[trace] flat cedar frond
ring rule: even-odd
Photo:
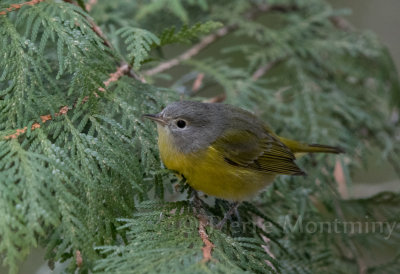
[[[168,1],[170,0],[153,0],[145,4],[141,8],[137,13],[135,17],[138,21],[153,13],[159,12],[163,12],[167,10],[178,18],[183,22],[187,23],[189,20],[188,14],[184,6],[186,3],[190,6],[194,6],[199,7],[204,10],[208,8],[207,1],[203,0],[192,0],[188,1],[176,0]]]
[[[145,60],[149,53],[151,49],[153,44],[159,45],[160,41],[158,37],[152,33],[146,30],[137,28],[129,27],[123,27],[116,32],[121,35],[121,37],[125,39],[125,44],[128,44],[127,49],[129,52],[128,57],[132,60],[131,62],[135,69],[139,69],[141,63]]]

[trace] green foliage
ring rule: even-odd
[[[202,262],[202,249],[203,243],[198,234],[198,220],[195,212],[190,204],[186,202],[170,203],[165,204],[150,202],[139,204],[133,218],[121,220],[125,224],[118,229],[128,230],[125,241],[126,245],[118,246],[105,246],[98,249],[108,256],[100,261],[95,268],[96,273],[126,273],[130,272],[141,273],[150,273],[154,272],[165,273],[202,273],[206,272],[221,273],[242,273],[246,269],[262,272],[273,269],[263,262],[267,260],[277,263],[262,249],[262,240],[251,238],[233,238],[217,230],[210,229],[210,233],[215,241],[214,259],[209,263]]]
[[[168,44],[177,43],[189,43],[193,40],[197,38],[201,35],[206,34],[218,28],[222,27],[222,23],[211,21],[206,21],[208,22],[195,24],[192,26],[185,25],[178,31],[176,31],[175,27],[171,27],[170,29],[166,29],[160,36],[160,45],[163,46]]]
[[[99,1],[86,12],[82,8],[87,1],[45,1],[11,11],[5,10],[20,1],[5,0],[0,3],[0,191],[0,253],[11,274],[17,273],[19,264],[34,246],[45,247],[49,262],[65,262],[67,272],[125,273],[129,272],[228,273],[256,273],[271,272],[294,273],[344,273],[366,269],[373,272],[399,272],[398,255],[400,232],[396,226],[387,239],[389,229],[386,224],[399,224],[399,193],[385,193],[363,199],[342,199],[334,175],[334,166],[346,179],[340,183],[350,185],[355,170],[365,167],[365,159],[375,150],[379,159],[390,161],[395,169],[400,170],[399,124],[390,118],[392,111],[398,111],[400,89],[398,75],[388,52],[372,33],[343,27],[335,21],[348,12],[333,10],[324,0],[302,1],[282,0],[266,1],[184,0],[164,1]],[[143,113],[158,113],[168,102],[179,99],[177,91],[187,100],[226,94],[226,101],[254,112],[280,135],[309,142],[340,145],[348,152],[342,156],[320,155],[298,159],[298,163],[308,174],[307,178],[278,177],[269,188],[249,202],[243,203],[220,231],[214,227],[229,209],[228,202],[210,198],[199,200],[186,197],[172,185],[177,181],[172,173],[164,169],[159,159],[154,125],[140,119]],[[164,46],[176,43],[194,43],[201,42],[201,53],[175,59],[176,71],[170,74],[167,69],[146,78],[151,85],[136,80],[160,63],[160,52],[170,59],[187,48]],[[383,230],[347,234],[344,230],[351,221],[363,224],[384,223]],[[205,219],[209,222],[204,228],[213,245],[211,261],[204,261],[199,227]],[[323,223],[339,231],[309,232],[310,225]],[[200,39],[223,25],[226,31],[210,42]],[[77,265],[76,250],[82,254],[83,264]],[[194,89],[193,80],[202,82]]]
[[[182,21],[186,23],[189,21],[189,16],[185,8],[185,5],[200,7],[201,9],[205,10],[208,8],[208,4],[206,0],[191,0],[187,1],[177,0],[152,0],[147,4],[142,6],[135,16],[135,20],[140,20],[149,15],[159,12],[164,12],[167,10],[178,18]]]
[[[157,36],[150,32],[146,30],[137,28],[129,27],[123,27],[117,31],[117,34],[120,34],[122,38],[125,38],[125,44],[128,44],[127,49],[129,52],[128,57],[133,61],[129,62],[134,66],[135,69],[139,69],[141,63],[145,60],[149,53],[153,44],[158,45],[160,44],[160,40]]]

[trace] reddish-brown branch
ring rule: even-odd
[[[5,15],[9,12],[11,12],[19,9],[26,5],[28,5],[32,6],[44,1],[45,0],[33,0],[31,1],[30,1],[18,4],[14,4],[10,5],[10,7],[5,9],[4,11],[0,11],[0,15]]]
[[[206,231],[206,227],[208,223],[208,221],[206,217],[202,215],[198,214],[199,223],[198,232],[204,244],[202,248],[203,256],[202,262],[205,263],[213,259],[211,254],[214,247],[214,245],[209,239],[208,235]]]
[[[193,84],[192,89],[193,92],[196,92],[201,88],[205,74],[203,73],[199,73],[196,78]]]
[[[25,127],[21,129],[17,129],[14,134],[8,135],[3,138],[7,140],[10,139],[16,139],[19,135],[24,134],[27,130],[29,128]],[[64,106],[60,108],[60,110],[56,113],[55,113],[54,117],[60,116],[61,115],[65,115],[69,110],[68,106]],[[40,116],[41,120],[41,121],[43,124],[47,122],[48,121],[53,119],[51,115],[49,114],[47,115]],[[37,122],[31,125],[31,131],[41,127],[41,125]]]
[[[221,28],[214,33],[209,35],[205,37],[198,43],[194,45],[194,46],[177,57],[165,62],[164,62],[153,68],[144,72],[144,75],[151,76],[169,69],[178,65],[182,62],[189,59],[198,54],[202,50],[215,41],[219,38],[226,35],[234,29],[236,29],[236,26],[227,26],[222,28]]]
[[[117,81],[119,78],[128,73],[130,67],[126,64],[123,65],[117,68],[116,72],[110,74],[110,77],[105,81],[104,82],[105,87],[107,87],[113,82]],[[60,108],[60,109],[53,117],[49,114],[41,116],[40,116],[42,124],[46,123],[46,122],[51,120],[58,116],[64,115],[68,113],[68,111],[72,109],[67,106],[64,106]],[[18,129],[12,134],[6,136],[3,138],[7,140],[10,139],[15,139],[22,134],[26,132],[28,128],[24,127],[25,128]],[[31,131],[32,131],[41,127],[41,123],[34,123],[31,127]],[[85,103],[88,99],[86,96],[82,101],[82,103]],[[101,87],[100,86],[99,91],[105,92],[105,89]]]
[[[116,72],[110,74],[110,78],[109,78],[105,81],[104,82],[105,87],[107,87],[113,82],[115,82],[124,75],[127,74],[130,68],[129,68],[128,64],[124,64],[117,68]],[[101,87],[100,86],[99,91],[105,92],[105,89]]]
[[[284,59],[278,59],[276,60],[261,66],[254,72],[252,76],[252,80],[255,81],[257,80],[268,72],[275,66],[283,60]]]
[[[212,256],[212,251],[214,247],[214,245],[209,239],[209,237],[206,230],[206,226],[208,225],[208,219],[201,204],[202,202],[197,193],[194,189],[194,193],[193,202],[196,216],[199,221],[198,231],[199,235],[205,245],[202,248],[203,257],[202,262],[205,263],[213,259]]]

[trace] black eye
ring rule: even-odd
[[[186,122],[183,120],[178,120],[176,123],[179,128],[184,128],[186,126]]]

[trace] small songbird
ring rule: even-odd
[[[158,144],[161,158],[166,167],[177,172],[185,177],[190,186],[209,195],[232,201],[242,201],[250,198],[273,181],[276,175],[306,175],[295,163],[295,155],[302,153],[339,153],[343,151],[338,147],[313,144],[306,144],[277,136],[259,119],[251,113],[242,109],[226,104],[193,102],[195,101],[181,101],[170,104],[158,114],[147,114],[142,116],[156,122],[158,131]]]

